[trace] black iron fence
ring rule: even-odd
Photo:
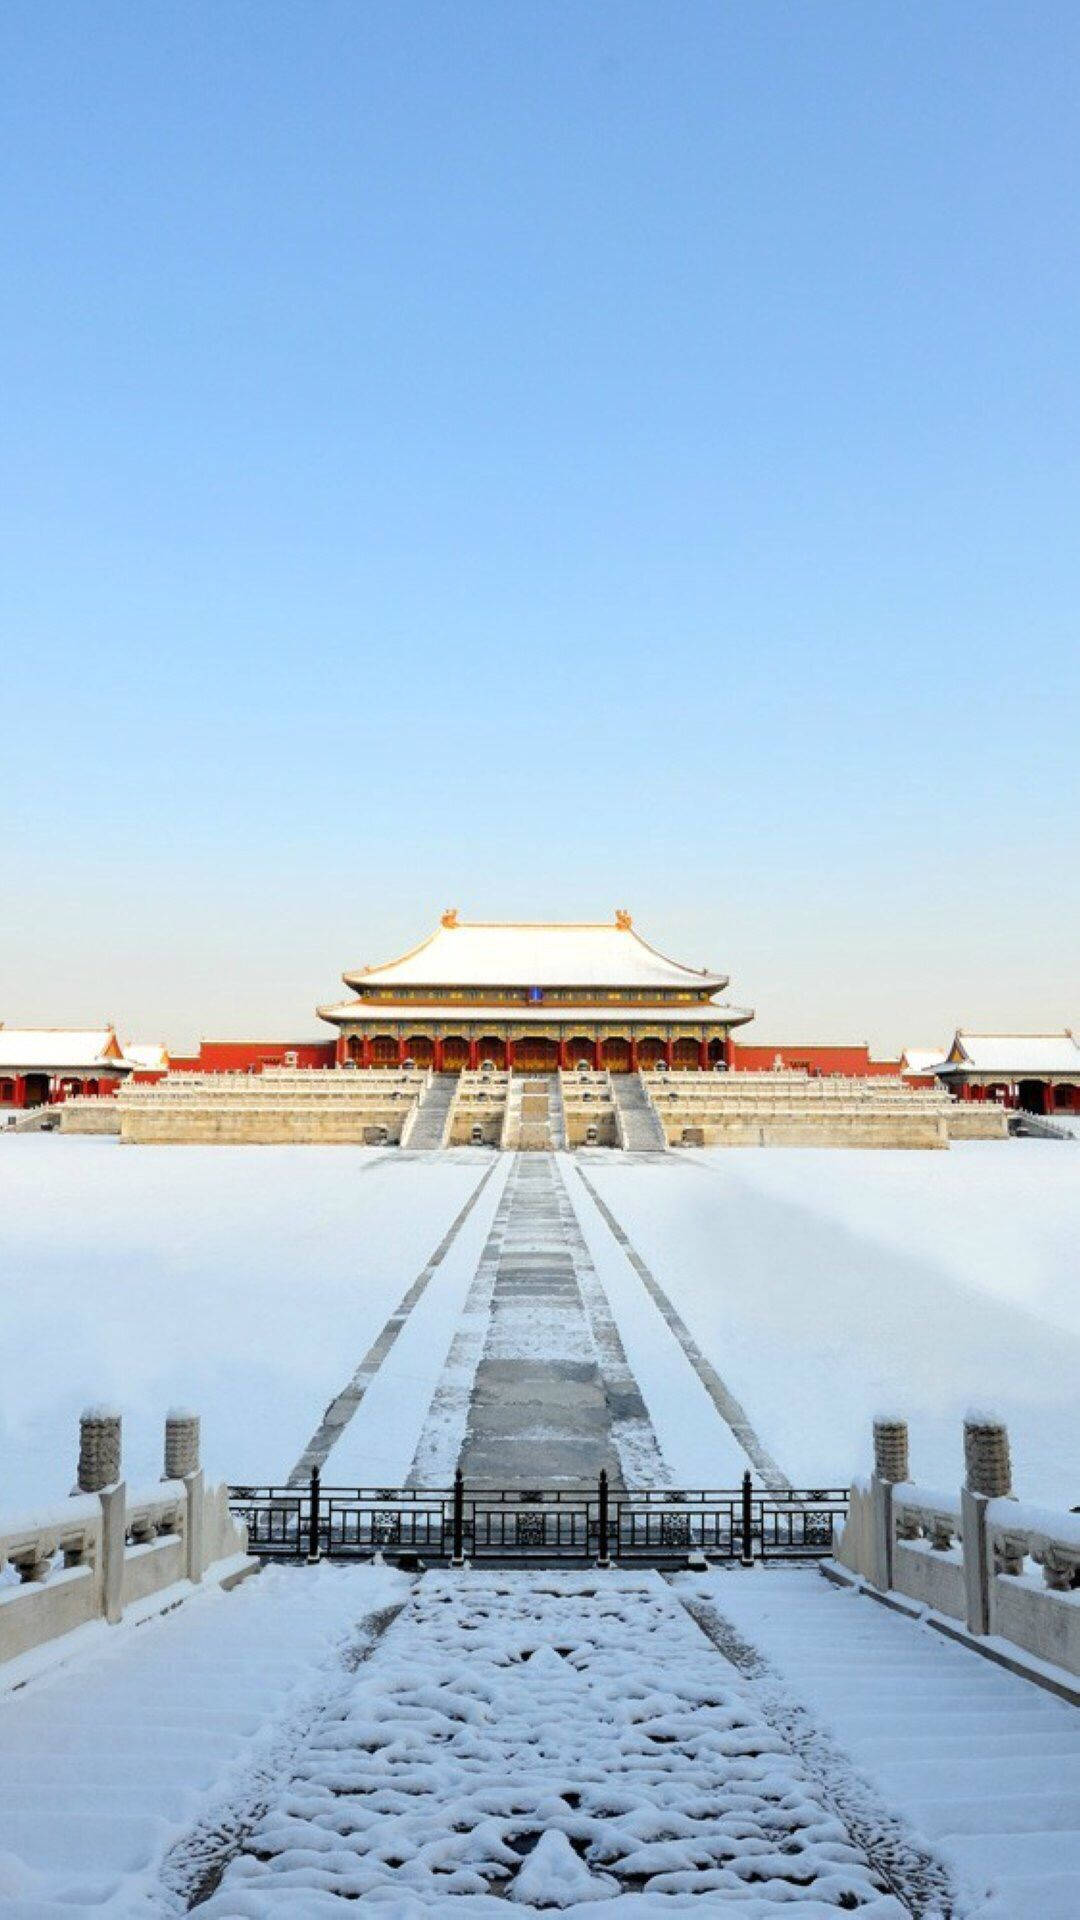
[[[303,1487],[263,1485],[230,1487],[230,1509],[247,1525],[250,1551],[264,1558],[301,1560],[389,1558],[451,1564],[470,1562],[677,1565],[698,1557],[733,1560],[822,1558],[832,1553],[836,1528],[847,1514],[848,1490],[831,1488],[771,1490],[755,1487],[748,1471],[740,1488],[723,1490],[624,1489],[610,1486],[605,1472],[592,1488],[519,1488],[466,1487],[460,1471],[448,1489],[323,1486],[317,1470]]]

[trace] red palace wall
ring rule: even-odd
[[[336,1042],[332,1039],[325,1041],[201,1041],[197,1056],[171,1056],[170,1069],[179,1072],[258,1072],[264,1067],[283,1067],[291,1064],[303,1068],[329,1068],[335,1065]],[[295,1060],[286,1060],[286,1054],[295,1055]]]
[[[735,1042],[734,1051],[734,1070],[755,1071],[772,1070],[779,1054],[786,1069],[808,1071],[816,1076],[841,1075],[848,1077],[897,1076],[900,1068],[899,1060],[890,1061],[872,1060],[867,1045],[819,1045],[809,1044],[752,1045]]]

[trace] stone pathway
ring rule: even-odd
[[[504,1898],[523,1911],[572,1910],[623,1896],[643,1915],[732,1906],[748,1920],[805,1905],[809,1912],[859,1911],[878,1920],[902,1920],[905,1911],[760,1709],[749,1686],[709,1642],[658,1576],[646,1574],[431,1575],[416,1584],[401,1613],[341,1695],[337,1713],[317,1723],[297,1751],[288,1784],[243,1841],[204,1910],[208,1916],[330,1915],[344,1899],[403,1917],[430,1911],[498,1915]]]
[[[473,1381],[461,1466],[467,1482],[495,1485],[577,1485],[595,1481],[603,1467],[615,1485],[623,1482],[627,1469],[664,1483],[662,1457],[552,1154],[520,1154],[506,1189],[507,1214],[500,1228],[498,1257],[490,1276],[490,1309],[486,1338]]]
[[[605,1467],[614,1485],[669,1485],[669,1477],[653,1427],[553,1154],[523,1153],[515,1159],[421,1435],[408,1484],[445,1487],[460,1463],[467,1481],[504,1487],[593,1483]]]

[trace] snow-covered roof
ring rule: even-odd
[[[900,1071],[902,1075],[924,1076],[932,1073],[943,1064],[944,1056],[940,1047],[935,1049],[905,1048],[900,1059]]]
[[[727,976],[687,967],[658,953],[633,930],[629,915],[620,913],[613,924],[460,923],[450,910],[434,933],[399,960],[343,974],[346,984],[361,990],[368,986],[579,987],[719,990],[727,984]]]
[[[717,1021],[732,1025],[741,1024],[753,1019],[753,1012],[716,1002],[658,1007],[645,1005],[600,1007],[591,1002],[576,1006],[562,1002],[547,1004],[470,1004],[447,1009],[446,1003],[386,1005],[356,999],[317,1009],[321,1018],[340,1023],[356,1020],[373,1027],[382,1016],[389,1023],[439,1021],[447,1026],[451,1021],[474,1027],[479,1021],[499,1025],[538,1022],[563,1026],[575,1022],[587,1027],[597,1023],[660,1025]]]
[[[125,1043],[123,1050],[125,1060],[138,1070],[145,1071],[167,1071],[169,1064],[168,1052],[164,1043]]]
[[[122,1052],[114,1030],[110,1027],[95,1029],[25,1029],[0,1027],[0,1070],[51,1072],[122,1064]]]
[[[1070,1030],[1049,1034],[974,1034],[958,1029],[944,1064],[944,1070],[969,1068],[977,1073],[998,1073],[1011,1080],[1048,1075],[1068,1075],[1080,1078],[1080,1047]]]

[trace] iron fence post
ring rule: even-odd
[[[314,1564],[320,1560],[320,1469],[316,1465],[312,1470],[310,1484],[308,1542],[308,1564]]]
[[[455,1471],[453,1491],[452,1526],[452,1565],[459,1567],[464,1564],[464,1484],[462,1471],[460,1467]]]
[[[742,1483],[742,1547],[741,1558],[743,1566],[750,1566],[753,1562],[753,1500],[751,1472],[748,1470],[744,1472]]]
[[[602,1468],[599,1475],[598,1492],[598,1519],[599,1533],[597,1565],[601,1568],[610,1567],[609,1542],[609,1485],[607,1470]]]

